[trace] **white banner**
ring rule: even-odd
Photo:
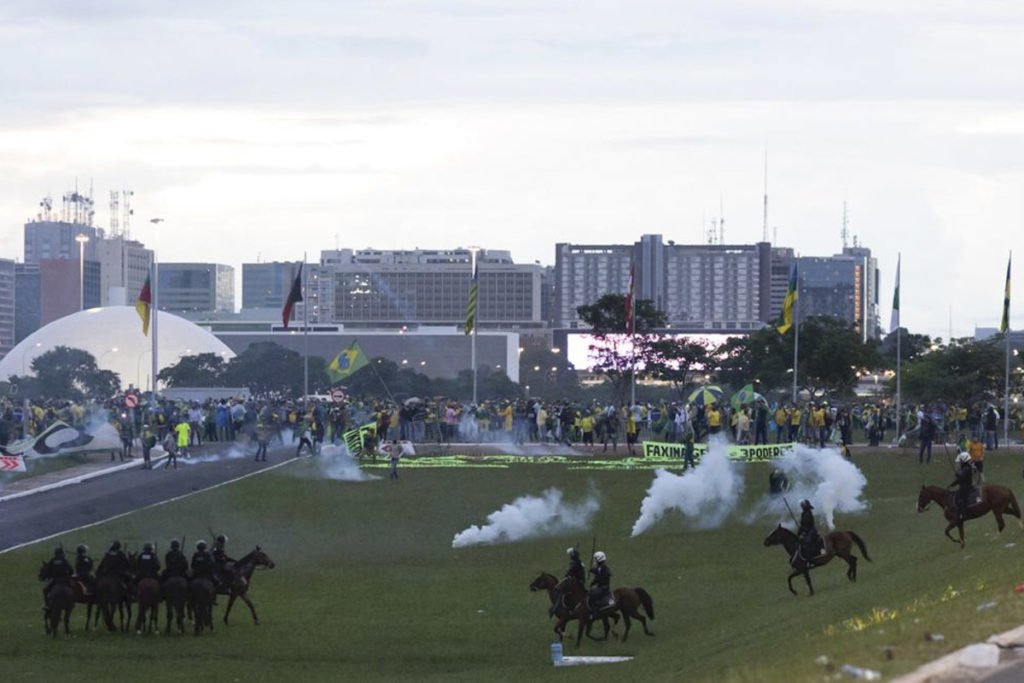
[[[742,445],[727,445],[728,455],[731,459],[740,460],[748,462],[761,462],[773,460],[794,447],[794,443],[783,443],[781,444]],[[686,448],[685,444],[643,441],[642,445],[644,457],[683,460]],[[707,452],[708,445],[703,443],[693,444],[694,460],[699,461],[700,456]]]

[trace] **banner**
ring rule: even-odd
[[[751,462],[764,462],[773,460],[781,456],[794,447],[794,443],[784,443],[780,444],[742,445],[727,445],[729,459]],[[643,441],[642,446],[644,458],[677,459],[682,463],[686,448],[684,444]],[[698,462],[700,458],[708,449],[708,445],[703,443],[695,443],[693,447],[694,451],[694,460]]]
[[[34,458],[53,457],[88,452],[119,450],[121,446],[119,434],[111,424],[103,423],[90,433],[58,421],[52,424],[37,436],[11,443],[0,449],[0,454]]]
[[[377,424],[373,422],[342,433],[342,438],[348,448],[349,452],[353,457],[358,456],[363,450],[364,434],[376,434]]]

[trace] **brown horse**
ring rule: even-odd
[[[193,578],[189,584],[190,603],[194,611],[194,635],[199,636],[204,628],[209,628],[213,632],[212,609],[215,593],[213,582],[206,578]]]
[[[166,633],[170,635],[172,622],[176,623],[179,634],[184,634],[184,621],[186,606],[188,599],[188,582],[184,576],[169,576],[162,582],[161,591],[165,602],[166,622]]]
[[[554,631],[561,641],[564,636],[565,626],[576,617],[574,613],[575,603],[571,601],[571,596],[562,594],[558,589],[559,579],[553,575],[542,571],[539,576],[529,586],[530,592],[547,591],[549,599],[552,605],[557,605],[553,611],[558,620],[555,626]],[[607,639],[609,632],[617,638],[614,627],[609,625],[607,616],[602,621],[604,628],[604,639]],[[610,615],[614,621],[614,625],[618,625],[619,617],[618,612]]]
[[[76,604],[82,604],[87,606],[86,619],[85,627],[88,632],[92,626],[98,625],[101,612],[95,591],[90,592],[84,582],[76,577],[72,577],[72,587],[74,592]],[[93,611],[94,605],[96,609],[95,617],[93,617]]]
[[[126,632],[131,622],[131,605],[128,599],[128,594],[123,580],[120,576],[112,575],[105,575],[97,578],[96,585],[96,599],[108,630],[112,632],[116,630],[113,619],[115,607],[119,618],[119,627],[122,632]],[[127,612],[127,622],[125,617]]]
[[[223,620],[227,624],[229,615],[236,598],[240,599],[249,607],[255,624],[259,625],[259,621],[252,601],[248,598],[247,593],[251,585],[253,573],[257,567],[264,567],[272,570],[276,565],[269,556],[258,545],[254,550],[237,561],[234,566],[233,573],[233,579],[229,588],[229,598]]]
[[[66,636],[69,634],[69,624],[70,616],[75,604],[74,593],[69,580],[58,580],[51,588],[46,597],[46,633],[56,638],[58,634],[62,616]]]
[[[159,634],[159,624],[158,620],[159,606],[161,599],[161,586],[157,579],[149,577],[144,577],[139,579],[136,591],[136,597],[138,604],[136,627],[137,634],[148,633],[155,631]]]
[[[810,576],[810,570],[828,564],[833,558],[838,556],[848,564],[847,577],[852,582],[856,581],[857,557],[851,553],[855,542],[865,560],[871,561],[863,540],[853,531],[834,531],[824,536],[825,554],[808,561],[798,552],[799,542],[797,534],[779,524],[764,541],[764,546],[783,545],[793,570],[786,580],[791,594],[798,595],[792,584],[792,579],[803,574],[811,595],[815,595]]]
[[[981,487],[981,497],[979,502],[967,508],[965,519],[974,519],[982,517],[992,512],[996,519],[998,531],[1001,532],[1005,526],[1003,515],[1008,514],[1017,517],[1019,526],[1024,527],[1020,508],[1013,492],[1007,487],[996,485],[986,485]],[[945,516],[948,523],[944,533],[949,540],[959,543],[962,549],[965,545],[963,522],[957,513],[954,492],[938,486],[922,486],[917,503],[917,512],[923,512],[932,501],[943,507]],[[953,537],[950,533],[953,528],[958,528],[959,540]]]
[[[617,612],[621,614],[624,620],[625,628],[622,641],[626,642],[631,626],[631,618],[635,618],[642,624],[645,634],[649,636],[655,635],[647,628],[647,619],[640,614],[639,609],[642,605],[650,619],[654,620],[654,608],[652,599],[645,589],[637,587],[635,588],[618,588],[613,591],[613,603],[599,611],[597,618],[603,619],[611,616]],[[590,626],[594,620],[588,602],[588,593],[585,587],[573,577],[564,577],[555,588],[562,594],[568,595],[575,606],[571,611],[572,615],[579,623],[576,646],[580,645],[584,632],[589,636]]]

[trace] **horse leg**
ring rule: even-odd
[[[70,635],[69,623],[72,609],[74,604],[73,604],[64,611],[64,619],[65,635],[68,636]]]
[[[814,596],[814,591],[810,576],[810,572],[809,568],[804,570],[803,574],[809,589],[810,596]]]
[[[228,618],[233,605],[237,596],[233,591],[229,597],[228,602],[225,609],[225,613],[223,619],[224,624],[227,625],[228,623]]]
[[[628,638],[629,633],[631,628],[631,619],[629,614],[625,612],[621,612],[624,620],[624,632],[622,638],[622,642],[625,643]]]
[[[249,608],[253,618],[255,625],[261,625],[257,615],[254,605],[251,600],[247,597],[247,593],[243,593],[239,596],[243,601]]]
[[[946,528],[944,533],[949,540],[957,544],[957,539],[952,536],[950,532],[958,526],[957,522],[951,522]]]
[[[794,578],[802,573],[800,571],[794,570],[787,578],[787,582],[790,592],[794,595],[798,595],[797,591],[793,588],[792,582],[793,578]]]
[[[857,557],[853,555],[848,556],[843,558],[848,564],[849,568],[847,573],[848,579],[852,582],[856,582]]]
[[[997,529],[999,533],[1004,529],[1005,523],[1001,511],[997,509],[993,508],[992,512],[996,519],[997,523]]]

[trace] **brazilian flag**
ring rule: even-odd
[[[782,312],[782,320],[777,326],[777,330],[779,334],[784,334],[792,327],[794,319],[794,307],[799,295],[798,286],[798,272],[797,263],[794,262],[790,277],[786,296],[784,300]]]
[[[345,349],[341,350],[328,365],[326,371],[332,383],[336,383],[344,380],[362,368],[369,364],[369,360],[357,341],[353,341],[351,345]]]

